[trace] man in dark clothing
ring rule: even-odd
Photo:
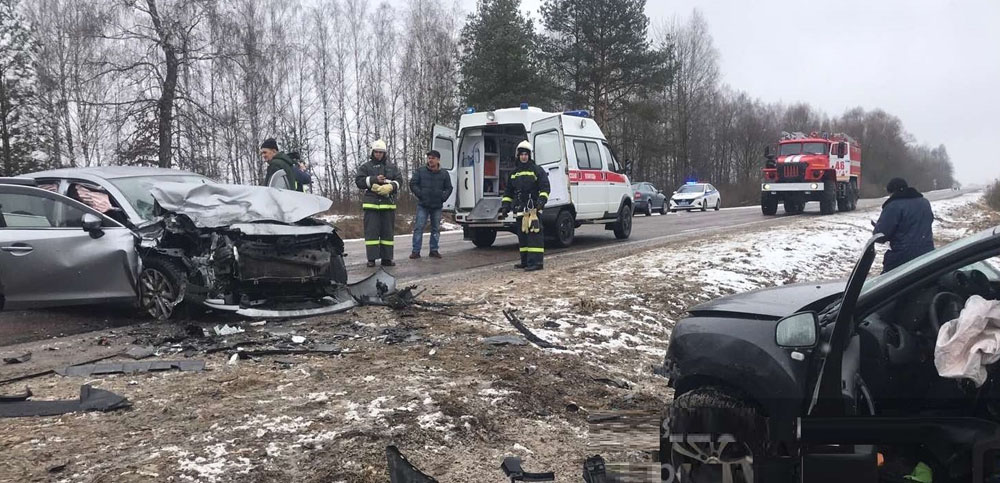
[[[292,163],[295,178],[300,187],[299,191],[304,191],[306,185],[311,185],[311,174],[308,169],[308,165],[301,158],[300,154],[297,152],[289,152],[288,156]]]
[[[399,187],[400,172],[396,167],[388,162],[385,142],[380,139],[372,143],[370,159],[357,169],[356,184],[363,192],[364,231],[368,267],[375,267],[375,259],[381,259],[382,266],[394,266],[393,258],[394,240],[394,223],[396,206],[395,202]]]
[[[303,191],[302,185],[297,181],[292,162],[285,153],[278,151],[278,146],[276,142],[272,137],[264,141],[260,147],[260,153],[264,161],[268,162],[268,166],[264,182],[264,186],[299,191]]]
[[[883,204],[879,220],[875,223],[874,232],[885,235],[884,242],[888,242],[890,247],[883,257],[883,274],[934,249],[932,230],[933,214],[929,201],[913,188],[902,178],[892,178],[886,188],[890,198]]]
[[[440,226],[443,204],[449,197],[453,189],[449,173],[440,169],[440,153],[434,149],[427,153],[427,164],[414,172],[410,179],[409,185],[411,193],[417,198],[418,202],[413,234],[411,259],[419,259],[422,245],[423,231],[429,218],[431,226],[431,233],[429,245],[431,258],[441,258],[439,251]]]
[[[544,238],[541,221],[538,212],[543,209],[548,200],[550,185],[546,171],[534,163],[531,144],[526,140],[517,145],[518,166],[510,175],[505,188],[499,218],[504,219],[513,208],[516,218],[515,226],[520,249],[521,261],[515,268],[522,268],[528,271],[543,270]]]

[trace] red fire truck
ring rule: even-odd
[[[806,134],[800,132],[790,133],[784,132],[776,153],[769,147],[765,149],[766,167],[762,170],[763,178],[761,189],[761,208],[764,215],[776,215],[779,201],[783,203],[784,211],[788,214],[802,213],[807,201],[819,201],[821,214],[831,214],[837,211],[853,211],[856,207],[861,179],[861,145],[848,135],[841,133],[814,132]]]

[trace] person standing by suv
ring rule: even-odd
[[[453,189],[451,182],[450,175],[440,169],[440,153],[434,149],[427,153],[427,164],[414,172],[409,183],[410,191],[418,200],[416,216],[413,234],[411,259],[419,259],[422,245],[423,231],[429,219],[431,231],[429,246],[431,258],[441,258],[439,251],[440,227],[443,205],[450,195]]]
[[[890,247],[883,257],[883,274],[919,256],[934,250],[932,226],[934,217],[930,203],[917,189],[908,186],[907,182],[901,178],[894,178],[885,186],[890,198],[882,206],[882,211],[878,221],[874,223],[874,233],[880,233],[885,236],[883,242],[888,242]]]
[[[372,143],[371,148],[370,159],[358,168],[356,179],[356,186],[363,191],[362,207],[364,212],[364,228],[367,262],[367,267],[374,267],[377,259],[381,259],[382,266],[394,266],[393,258],[394,242],[395,201],[399,186],[400,173],[397,167],[388,162],[386,143],[380,139]]]
[[[501,220],[513,209],[517,218],[515,224],[522,261],[514,266],[529,271],[543,270],[544,238],[541,222],[538,212],[543,209],[548,200],[550,186],[548,176],[545,170],[536,165],[533,159],[531,145],[526,139],[517,146],[518,163],[515,171],[510,174],[502,200],[500,215]]]

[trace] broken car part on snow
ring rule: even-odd
[[[6,401],[0,398],[0,417],[16,417],[51,416],[74,412],[97,411],[105,412],[130,407],[131,403],[124,397],[109,391],[94,388],[89,385],[82,385],[80,391],[80,397],[76,400],[56,400],[46,401],[24,400]]]
[[[57,374],[64,376],[84,376],[114,374],[129,374],[166,371],[175,369],[186,372],[198,372],[205,369],[205,360],[183,360],[176,361],[114,362],[71,366],[55,370]]]

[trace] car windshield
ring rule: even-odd
[[[960,239],[915,258],[884,274],[869,278],[864,285],[862,294],[882,287],[901,277],[904,277],[939,258],[946,257],[971,245],[978,243],[987,238],[994,236],[994,228]]]
[[[154,200],[151,193],[151,188],[160,183],[212,183],[210,179],[196,175],[164,175],[162,176],[145,176],[111,179],[110,182],[120,190],[128,202],[135,210],[139,216],[145,220],[151,220],[153,216],[153,208]]]
[[[704,191],[704,185],[696,184],[694,185],[683,185],[678,191],[678,193],[700,193]]]
[[[802,147],[802,143],[786,143],[780,145],[779,155],[783,156],[788,155],[800,154]]]

